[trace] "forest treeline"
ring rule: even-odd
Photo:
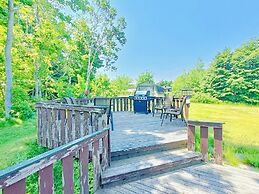
[[[245,43],[233,51],[229,49],[225,49],[217,54],[213,60],[208,66],[208,68],[204,68],[204,64],[198,63],[195,68],[178,77],[173,84],[173,89],[176,90],[187,87],[193,88],[195,92],[193,99],[199,102],[210,102],[225,101],[237,103],[259,104],[259,38],[253,39]]]
[[[129,89],[136,87],[133,83],[155,82],[152,72],[145,72],[139,75],[137,81],[123,75],[112,80],[105,74],[96,74],[97,70],[101,68],[108,69],[116,69],[114,63],[118,57],[118,52],[126,42],[125,30],[126,22],[124,18],[118,16],[116,10],[108,0],[95,0],[83,1],[61,0],[52,1],[44,0],[14,0],[14,17],[12,51],[12,103],[11,116],[24,119],[31,117],[34,112],[34,105],[36,101],[48,99],[62,98],[66,96],[78,97],[89,96],[108,96],[129,95]],[[194,68],[173,80],[163,80],[158,83],[163,86],[172,86],[174,93],[184,88],[194,88],[193,100],[206,103],[225,101],[254,104],[259,104],[259,39],[253,39],[233,51],[226,49],[218,53],[210,64],[205,65],[200,61]],[[6,89],[5,52],[8,21],[8,1],[0,0],[0,113],[0,117],[4,117],[4,102]]]
[[[110,69],[115,69],[114,64],[118,57],[117,55],[119,51],[126,42],[125,32],[126,24],[125,18],[118,16],[117,11],[111,4],[109,0],[86,0],[82,1],[66,0],[0,0],[0,106],[1,104],[0,116],[3,116],[4,108],[8,108],[7,104],[11,102],[11,115],[27,117],[31,115],[31,103],[43,99],[50,99],[73,95],[78,97],[89,93],[89,83],[95,76],[97,69],[101,68]],[[13,47],[8,51],[8,43]],[[11,94],[8,92],[12,90]]]

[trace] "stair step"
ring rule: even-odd
[[[140,177],[147,176],[155,175],[161,173],[166,172],[195,164],[199,163],[201,162],[201,158],[200,154],[193,152],[187,151],[187,149],[180,149],[176,150],[170,150],[158,152],[146,155],[133,157],[112,162],[110,167],[103,172],[102,177],[102,186],[110,186],[119,183],[139,179]]]
[[[171,150],[175,149],[186,148],[187,144],[187,139],[181,139],[176,141],[168,143],[159,144],[147,146],[134,148],[130,149],[113,152],[111,154],[111,160],[114,161],[123,159],[127,158],[131,158],[136,156],[140,156],[154,153],[154,152]]]

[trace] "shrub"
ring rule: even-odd
[[[198,92],[194,92],[196,93],[193,93],[192,98],[191,97],[192,102],[205,103],[210,104],[214,103],[218,103],[221,101],[207,93]]]
[[[11,113],[13,117],[24,119],[27,119],[32,117],[34,113],[33,102],[29,95],[28,97],[28,95],[27,92],[20,87],[19,86],[15,86],[13,89],[13,102],[12,111]]]

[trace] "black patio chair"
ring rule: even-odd
[[[162,118],[161,125],[162,127],[165,118],[169,115],[170,116],[170,120],[171,122],[173,117],[177,119],[179,115],[180,116],[181,116],[182,121],[185,121],[183,109],[186,103],[186,101],[188,97],[189,96],[184,96],[180,108],[168,108],[164,110]]]
[[[154,107],[153,116],[153,118],[156,110],[156,112],[160,111],[161,112],[160,119],[162,119],[163,114],[166,109],[169,108],[173,108],[173,106],[174,96],[166,96],[164,99],[163,103],[158,104]]]
[[[106,106],[107,108],[107,124],[109,125],[111,122],[111,128],[112,132],[114,130],[113,121],[113,115],[111,109],[111,98],[99,97],[95,97],[93,101],[94,102],[94,106]]]

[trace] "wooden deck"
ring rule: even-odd
[[[201,164],[199,165],[192,166],[163,174],[158,175],[131,182],[126,183],[103,189],[98,190],[96,194],[114,194],[118,193],[129,194],[134,194],[139,193],[141,194],[154,193],[158,194],[163,193],[207,193],[240,193],[259,194],[259,173],[251,171],[240,169],[225,165],[224,166],[213,164]]]
[[[114,131],[111,132],[111,152],[118,152],[127,150],[136,149],[142,147],[157,146],[155,145],[167,144],[172,142],[185,141],[187,140],[187,128],[185,123],[181,119],[177,119],[170,122],[169,119],[166,119],[162,127],[161,124],[160,114],[155,114],[154,118],[151,114],[135,114],[132,112],[113,112],[114,126]]]

